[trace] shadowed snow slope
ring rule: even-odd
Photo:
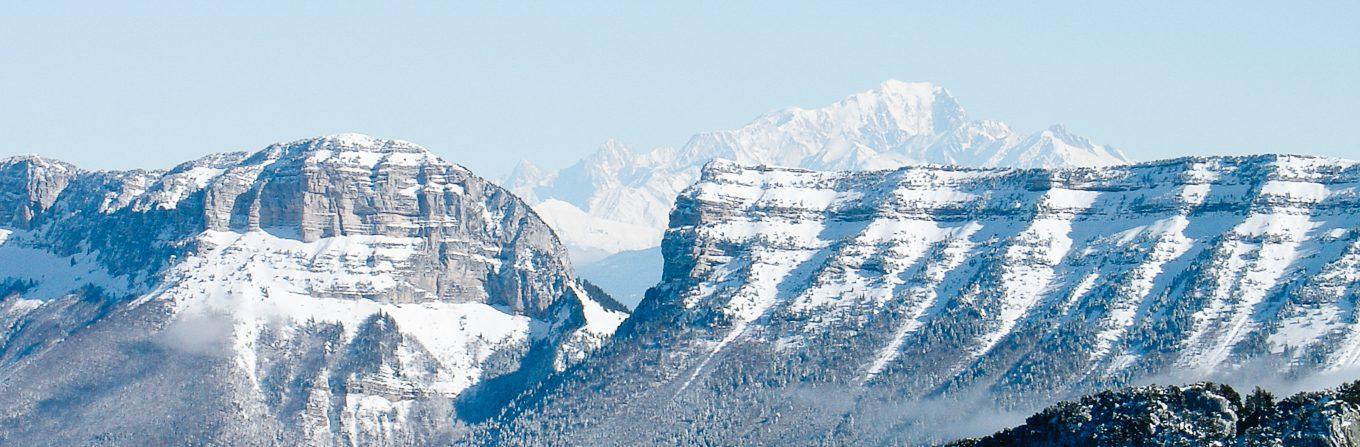
[[[209,156],[166,171],[87,171],[35,157],[10,158],[0,166],[0,329],[0,435],[2,444],[287,444],[291,445],[426,444],[446,442],[468,423],[495,413],[506,400],[539,377],[578,362],[609,336],[624,316],[590,300],[575,281],[564,250],[547,226],[515,196],[410,143],[346,134],[271,146],[258,152]]]

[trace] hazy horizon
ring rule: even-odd
[[[935,83],[949,89],[973,118],[1001,120],[1027,132],[1060,122],[1079,134],[1122,149],[1135,159],[1276,152],[1355,158],[1360,144],[1348,136],[1360,123],[1353,104],[1360,103],[1360,31],[1353,27],[1360,5],[1342,2],[1282,6],[1262,3],[1095,5],[1055,2],[1019,6],[815,5],[775,9],[757,4],[656,5],[337,5],[329,10],[261,3],[192,6],[169,2],[119,6],[79,2],[12,5],[0,22],[0,59],[10,62],[0,77],[0,156],[35,153],[94,169],[163,168],[207,153],[259,149],[273,143],[349,131],[412,141],[488,177],[498,177],[523,158],[546,168],[564,167],[612,138],[636,150],[682,145],[693,133],[739,127],[762,113],[786,107],[820,107],[890,79]]]

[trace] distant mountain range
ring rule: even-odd
[[[872,90],[850,96],[834,104],[818,109],[789,108],[767,113],[739,129],[696,134],[681,149],[659,148],[643,153],[634,152],[619,142],[609,141],[595,153],[562,170],[549,172],[524,161],[503,181],[507,187],[530,203],[563,239],[577,264],[584,266],[624,251],[628,260],[649,259],[624,277],[647,279],[628,283],[615,278],[586,276],[627,302],[637,303],[643,290],[657,280],[660,263],[658,247],[675,196],[698,178],[700,168],[710,160],[721,158],[747,164],[760,164],[823,170],[870,170],[922,164],[998,167],[1046,168],[1111,166],[1130,162],[1121,151],[1077,136],[1058,125],[1030,134],[1018,133],[1000,121],[972,121],[946,89],[932,84],[889,81]]]

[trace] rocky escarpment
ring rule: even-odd
[[[567,287],[570,279],[565,254],[550,229],[513,195],[471,174],[464,168],[440,161],[421,147],[398,141],[370,141],[356,136],[272,146],[227,169],[204,191],[205,223],[209,230],[230,231],[260,230],[308,242],[336,236],[365,235],[421,239],[423,245],[403,267],[417,291],[407,291],[405,299],[418,299],[415,294],[428,293],[441,300],[485,302],[508,306],[514,311],[540,315]]]
[[[0,163],[0,184],[8,186],[0,202],[6,220],[0,238],[0,392],[11,397],[0,405],[0,438],[4,443],[167,444],[426,444],[451,439],[466,423],[484,418],[536,379],[582,360],[608,336],[625,314],[604,307],[577,283],[559,241],[541,220],[515,196],[413,144],[354,135],[340,135],[271,146],[259,152],[214,155],[163,171],[87,171],[29,156]]]
[[[1085,393],[1157,379],[1174,382],[1291,380],[1355,368],[1360,326],[1355,304],[1360,284],[1360,164],[1298,155],[1181,159],[1101,169],[1030,170],[917,167],[871,172],[822,172],[713,162],[700,181],[678,198],[664,245],[665,275],[597,360],[537,391],[489,430],[503,442],[576,444],[598,442],[760,444],[922,443],[990,432],[1014,415]]]
[[[43,159],[36,156],[23,156],[10,158],[0,165],[0,197],[0,221],[4,226],[18,228],[29,228],[34,218],[43,213],[55,203],[58,195],[77,174],[77,168],[67,164]]]

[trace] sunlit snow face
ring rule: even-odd
[[[1018,336],[1044,341],[1045,333],[1079,332],[1090,336],[1074,374],[1093,377],[1148,371],[1156,367],[1139,346],[1152,337],[1175,337],[1173,364],[1190,377],[1213,377],[1238,360],[1233,350],[1252,340],[1265,340],[1268,356],[1328,347],[1331,337],[1354,332],[1337,313],[1291,304],[1290,289],[1309,288],[1333,302],[1345,293],[1332,286],[1359,246],[1348,229],[1359,223],[1348,215],[1313,211],[1343,205],[1357,195],[1357,179],[1312,171],[1319,161],[1308,157],[1188,160],[1110,169],[1049,172],[921,168],[866,174],[833,174],[750,167],[727,163],[710,164],[704,180],[680,198],[689,230],[674,233],[675,242],[704,247],[692,288],[682,290],[680,303],[693,312],[722,312],[733,324],[730,336],[781,333],[776,346],[795,351],[803,348],[807,334],[888,311],[904,317],[874,356],[864,361],[863,381],[871,380],[900,360],[902,348],[930,349],[922,330],[941,331],[952,312],[966,308],[986,326],[963,343],[962,365],[994,356],[996,348]],[[1343,368],[1355,361],[1348,352],[1333,350],[1325,368]],[[1156,310],[1196,303],[1186,319]],[[1263,322],[1261,308],[1280,310]],[[774,325],[780,329],[751,329],[750,324]],[[723,337],[719,350],[733,341]]]

